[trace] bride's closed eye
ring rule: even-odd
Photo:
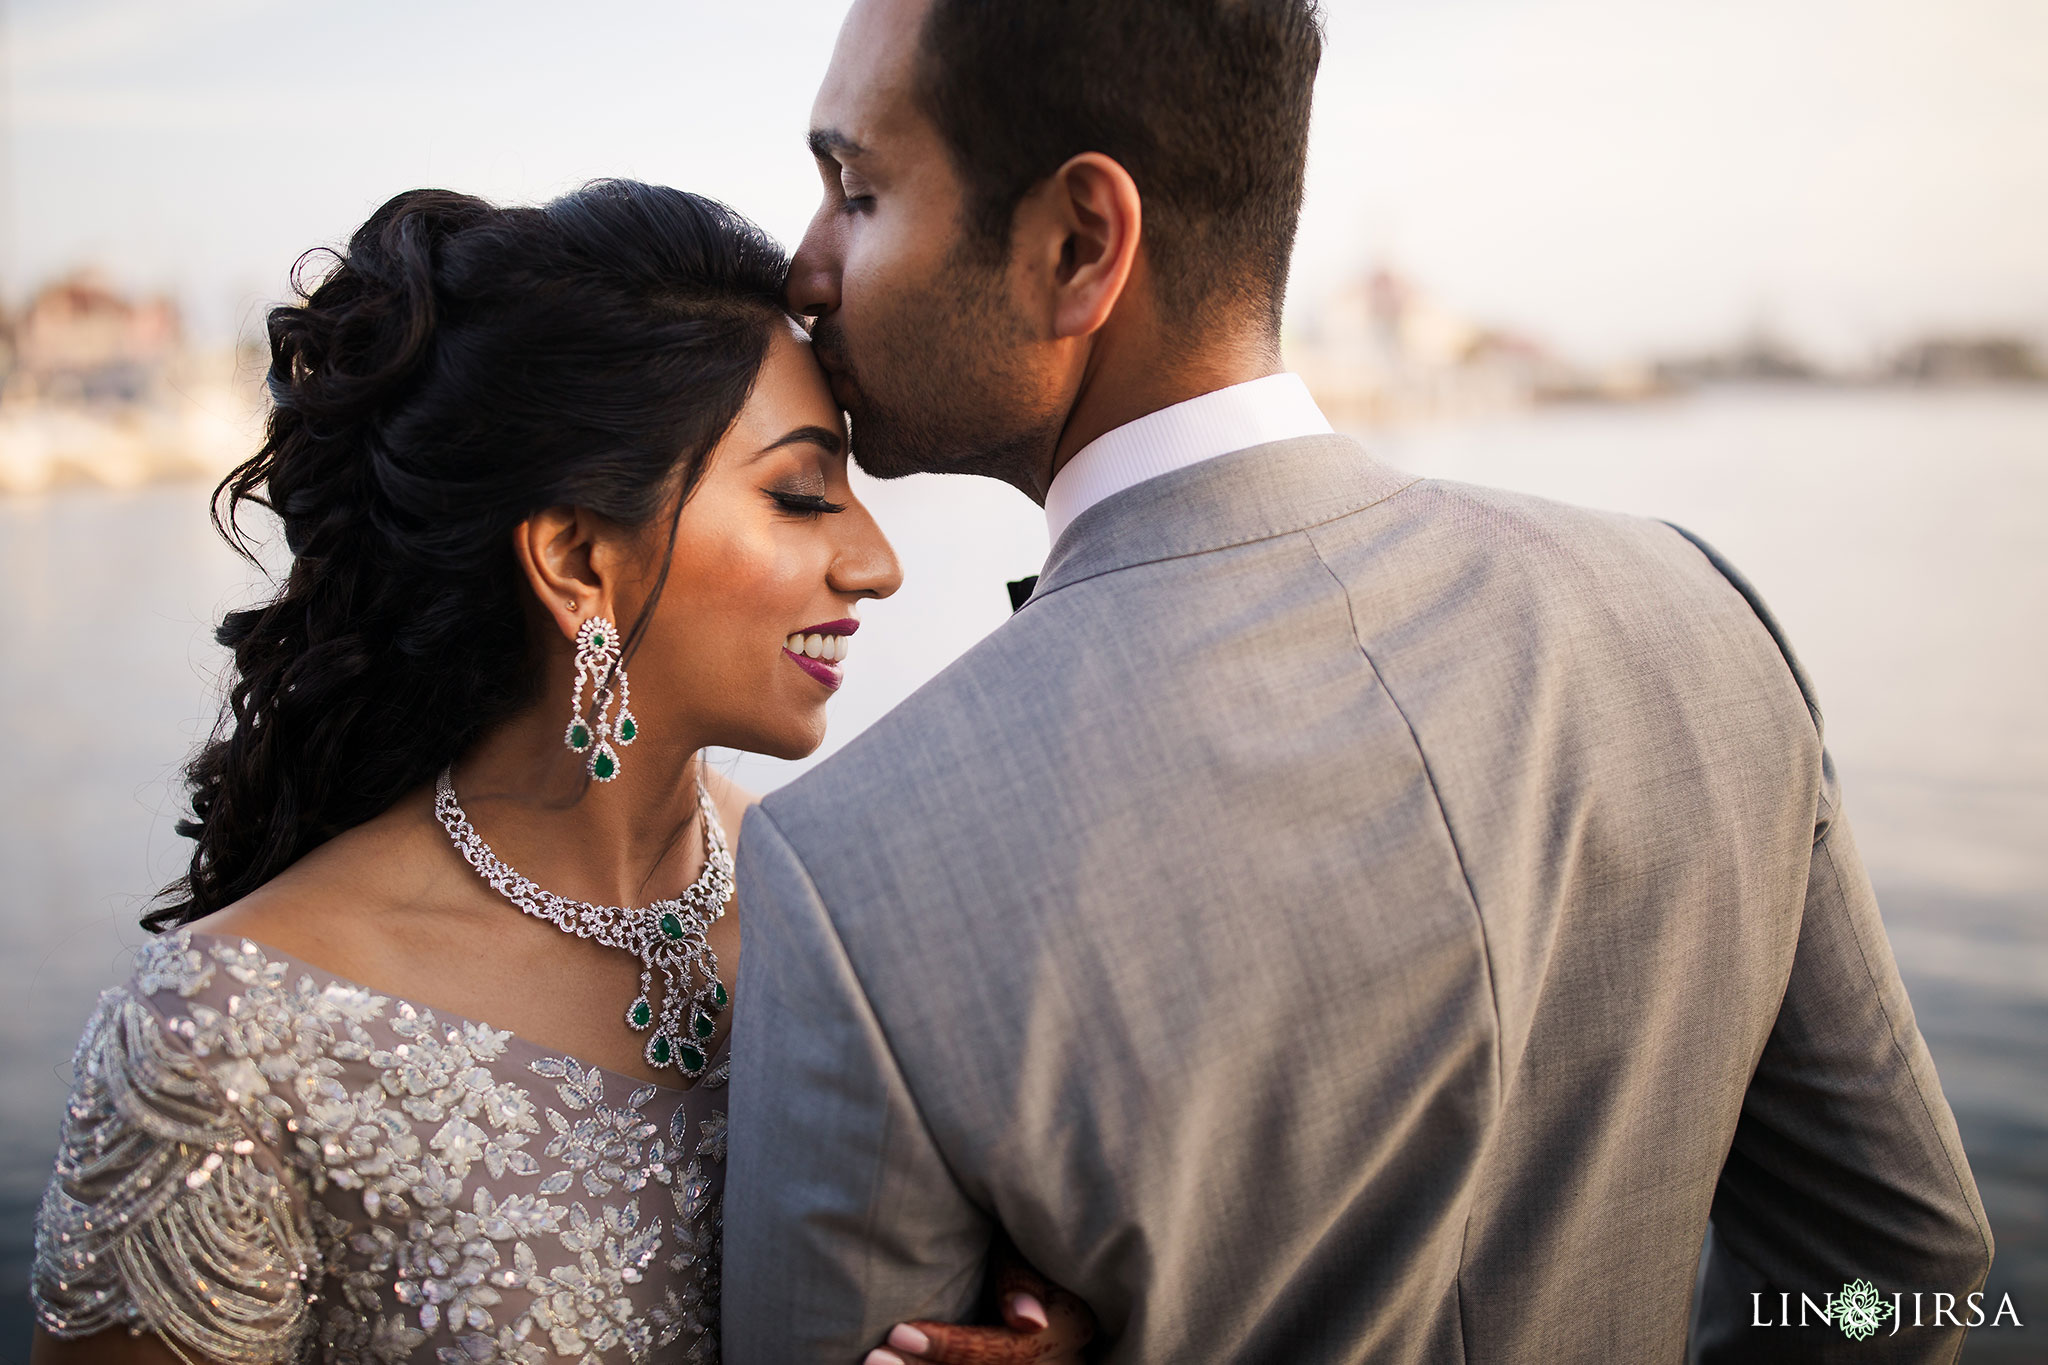
[[[826,470],[810,460],[799,460],[793,464],[785,463],[775,475],[765,475],[771,482],[761,490],[782,512],[808,519],[844,511],[848,505],[832,502],[820,493],[807,491],[829,486]],[[812,447],[835,460],[845,458],[845,430],[818,425],[805,425],[793,429],[763,448],[758,454],[763,456],[794,447]]]
[[[846,505],[832,502],[820,495],[796,493],[780,490],[768,489],[763,491],[784,511],[806,517],[839,513],[846,510]]]

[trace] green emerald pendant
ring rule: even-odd
[[[630,1027],[637,1031],[642,1031],[649,1027],[652,1021],[652,1013],[650,1003],[644,995],[633,1001],[627,1012],[627,1021]]]
[[[729,996],[722,983],[714,980],[710,1000],[710,1008],[714,1013],[723,1011],[729,1003]]]
[[[662,935],[671,940],[680,940],[683,936],[683,927],[679,917],[672,912],[664,912],[657,923]]]
[[[665,1034],[657,1034],[649,1042],[645,1055],[649,1063],[656,1067],[665,1067],[671,1064],[674,1054],[670,1041]]]
[[[678,1065],[688,1076],[694,1076],[704,1069],[707,1059],[701,1050],[689,1043],[683,1043],[678,1050]]]
[[[699,1010],[694,1012],[691,1021],[691,1031],[698,1040],[707,1040],[716,1032],[716,1023],[709,1014]]]
[[[574,751],[580,753],[588,749],[592,741],[592,736],[588,727],[580,722],[571,726],[568,736],[568,745]]]

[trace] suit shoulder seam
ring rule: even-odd
[[[1790,644],[1788,636],[1753,584],[1709,543],[1683,526],[1671,521],[1658,522],[1686,541],[1741,598],[1768,634],[1781,659],[1788,669],[1808,712],[1817,735],[1825,736],[1824,715],[1811,680]]]

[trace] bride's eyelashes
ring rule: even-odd
[[[833,514],[845,511],[847,505],[834,503],[819,495],[794,493],[766,488],[765,493],[783,511],[808,518],[826,514]]]

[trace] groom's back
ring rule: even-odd
[[[1338,438],[1247,451],[1139,486],[1083,517],[1015,619],[820,770],[768,799],[741,852],[764,892],[746,894],[757,1029],[735,1039],[758,1084],[839,1088],[806,1132],[781,1098],[736,1090],[728,1292],[741,1309],[815,1314],[819,1357],[873,1341],[897,1317],[959,1308],[973,1286],[960,1264],[985,1215],[1098,1310],[1119,1360],[1676,1360],[1683,1352],[1698,1249],[1745,1098],[1792,973],[1824,799],[1821,742],[1792,668],[1746,597],[1690,542],[1664,525],[1393,475]],[[839,1162],[870,1200],[863,1232],[840,1237],[851,1209],[764,1206],[819,1197]],[[813,1003],[837,987],[789,973],[827,941],[855,1008]],[[772,1256],[793,1281],[790,1307],[746,1280]],[[786,909],[800,880],[819,924]]]

